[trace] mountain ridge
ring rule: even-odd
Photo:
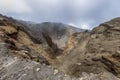
[[[24,25],[11,18],[4,16],[0,16],[0,67],[1,65],[0,74],[0,79],[3,80],[14,80],[19,79],[28,80],[33,79],[40,80],[38,79],[47,80],[46,76],[49,76],[49,79],[54,80],[58,79],[62,80],[86,80],[90,79],[95,80],[120,80],[116,77],[120,77],[119,64],[120,64],[119,60],[120,54],[120,18],[116,18],[112,20],[105,23],[100,24],[99,26],[90,31],[77,32],[73,32],[68,29],[65,28],[65,32],[64,34],[62,33],[64,29],[60,29],[62,31],[58,33],[56,33],[60,30],[57,28],[57,29],[52,28],[51,31],[46,27],[46,24],[42,27],[45,27],[37,36],[36,38],[36,35],[39,31],[37,33],[36,28],[32,32],[33,26],[30,30],[29,26]],[[64,48],[58,47],[63,44],[57,39],[56,38],[59,34],[63,34],[59,37],[63,40],[62,36],[67,36],[64,43]],[[58,40],[59,44],[55,43],[55,39]],[[46,30],[44,29],[48,29],[49,32],[45,31]],[[58,31],[54,32],[54,31],[58,29]],[[62,78],[61,78],[57,76],[62,76]],[[49,68],[49,66],[51,67],[53,68]],[[70,31],[71,33],[68,32]],[[56,69],[51,69],[54,68]],[[10,77],[13,76],[12,78]]]
[[[67,40],[68,36],[69,36],[73,33],[77,32],[81,32],[86,31],[84,29],[80,29],[66,24],[53,22],[46,22],[33,24],[29,24],[29,21],[28,23],[24,21],[20,22],[22,21],[16,21],[19,23],[23,24],[23,25],[28,27],[29,28],[30,28],[34,35],[35,33],[36,35],[36,36],[38,39],[41,34],[41,33],[50,34],[48,35],[52,38],[53,42],[54,42],[58,45],[60,46],[58,47],[63,49]]]

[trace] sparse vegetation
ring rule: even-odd
[[[53,23],[47,22],[39,24],[29,24],[26,22],[20,22],[11,18],[0,16],[0,17],[4,18],[4,20],[0,20],[0,70],[0,80],[15,80],[19,79],[28,80],[35,80],[33,79],[40,80],[47,80],[45,79],[52,80],[104,80],[120,80],[116,77],[120,77],[120,65],[119,67],[120,61],[120,29],[120,18],[114,19],[109,22],[104,23],[99,26],[95,28],[90,32],[86,31],[82,32],[79,32],[74,29],[64,24],[58,23]],[[60,46],[64,44],[64,46]],[[5,24],[4,26],[2,25]],[[64,47],[66,48],[61,48]]]

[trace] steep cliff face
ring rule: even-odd
[[[120,64],[119,60],[120,50],[120,18],[116,18],[112,20],[102,24],[98,27],[97,27],[92,30],[91,37],[87,46],[87,49],[88,53],[94,54],[102,56],[101,62],[105,64],[107,66],[108,70],[109,71],[120,77],[120,73],[119,68],[120,70],[119,64]]]
[[[80,33],[76,33],[71,36],[68,40],[68,42],[65,49],[64,54],[67,54],[63,57],[59,57],[65,59],[65,62],[63,64],[65,68],[64,70],[69,73],[72,74],[76,75],[80,74],[80,72],[84,71],[90,73],[88,72],[97,73],[101,73],[105,71],[107,71],[111,72],[119,77],[120,73],[119,71],[120,67],[119,68],[120,61],[119,63],[120,47],[120,18],[117,18],[102,24],[95,28],[89,33],[84,32]],[[68,70],[73,69],[71,72]],[[70,59],[67,59],[68,58]]]
[[[91,53],[109,53],[113,54],[120,49],[120,43],[119,45],[120,41],[120,18],[115,18],[117,19],[114,19],[108,22],[101,24],[100,26],[93,29],[91,35],[91,40],[89,41],[88,48],[88,52]]]
[[[53,57],[54,59],[55,54],[53,54],[58,52],[56,51],[59,51],[56,45],[54,44],[49,36],[44,36],[44,39],[46,43],[41,42],[43,41],[36,40],[36,38],[34,38],[32,32],[30,32],[30,30],[22,25],[17,23],[15,23],[13,19],[2,16],[1,15],[1,20],[0,31],[1,35],[0,33],[0,41],[2,42],[6,42],[4,43],[10,44],[10,53],[16,55],[20,55],[24,57],[26,57],[32,59],[38,59],[39,62],[39,57],[42,57],[42,55],[44,59],[48,59],[48,61],[52,59]]]
[[[66,44],[66,42],[69,36],[74,33],[77,32],[81,32],[85,31],[85,30],[73,27],[73,26],[68,25],[61,23],[47,22],[40,23],[40,24],[28,22],[15,20],[19,23],[22,24],[27,27],[30,28],[33,33],[34,35],[35,33],[35,38],[41,39],[43,41],[41,37],[43,36],[41,35],[42,33],[47,34],[49,35],[54,43],[58,45],[57,46],[61,49],[65,49],[64,48]]]
[[[90,32],[86,31],[80,32],[78,32],[82,30],[78,30],[72,27],[66,27],[65,28],[63,24],[54,23],[50,23],[34,24],[35,27],[33,27],[33,22],[29,28],[28,24],[24,24],[13,19],[5,16],[0,15],[0,68],[0,79],[3,80],[14,80],[19,79],[28,80],[32,79],[32,80],[36,79],[37,80],[41,79],[44,80],[48,79],[55,80],[89,80],[87,79],[96,80],[120,80],[116,77],[120,77],[120,18],[117,18],[102,24],[95,28]],[[57,68],[58,70],[54,69],[51,67]],[[70,75],[65,75],[68,74]]]

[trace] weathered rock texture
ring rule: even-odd
[[[30,28],[30,29],[33,33],[35,37],[35,38],[39,39],[44,42],[44,41],[41,34],[44,33],[45,34],[49,34],[49,35],[54,43],[58,45],[57,46],[61,49],[65,49],[64,48],[66,44],[66,42],[69,36],[74,33],[77,32],[82,32],[86,30],[82,29],[76,28],[75,27],[68,25],[60,23],[48,22],[44,22],[39,24],[28,22],[17,20],[16,21],[16,22],[21,24],[29,28]]]
[[[63,25],[58,23],[53,25],[51,29],[50,26],[53,24],[47,23],[43,23],[42,22],[41,27],[39,23],[33,30],[33,23],[29,28],[28,24],[22,23],[11,18],[9,18],[5,16],[0,15],[0,80],[120,80],[116,77],[120,77],[120,18],[117,18],[110,21],[102,24],[99,26],[95,28],[90,32],[86,31],[82,32],[79,32],[73,29],[73,27],[71,28],[64,29]],[[60,25],[61,25],[62,29],[57,29],[55,28]],[[59,39],[63,40],[63,42],[59,40]],[[43,27],[47,25],[47,27]],[[55,29],[56,31],[52,30]]]
[[[120,18],[116,18],[108,22],[101,24],[97,27],[95,28],[90,32],[86,32],[76,33],[71,36],[67,43],[66,47],[64,51],[64,54],[60,57],[59,58],[64,60],[63,65],[63,70],[70,74],[77,76],[82,72],[94,73],[98,74],[96,73],[106,72],[106,71],[110,72],[119,77],[120,73],[119,69],[120,69],[119,65],[120,65],[119,59],[120,53]]]

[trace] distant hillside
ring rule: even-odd
[[[70,35],[76,32],[81,32],[86,31],[84,29],[80,29],[73,26],[72,26],[65,24],[60,23],[48,22],[38,23],[40,24],[37,23],[29,22],[18,20],[16,21],[21,24],[22,24],[27,27],[30,28],[30,29],[33,33],[36,38],[41,39],[43,42],[44,40],[42,40],[43,38],[40,38],[43,36],[41,35],[42,33],[47,34],[52,38],[53,42],[57,44],[59,47],[60,48],[62,48],[62,50],[65,46],[65,44],[67,40]]]

